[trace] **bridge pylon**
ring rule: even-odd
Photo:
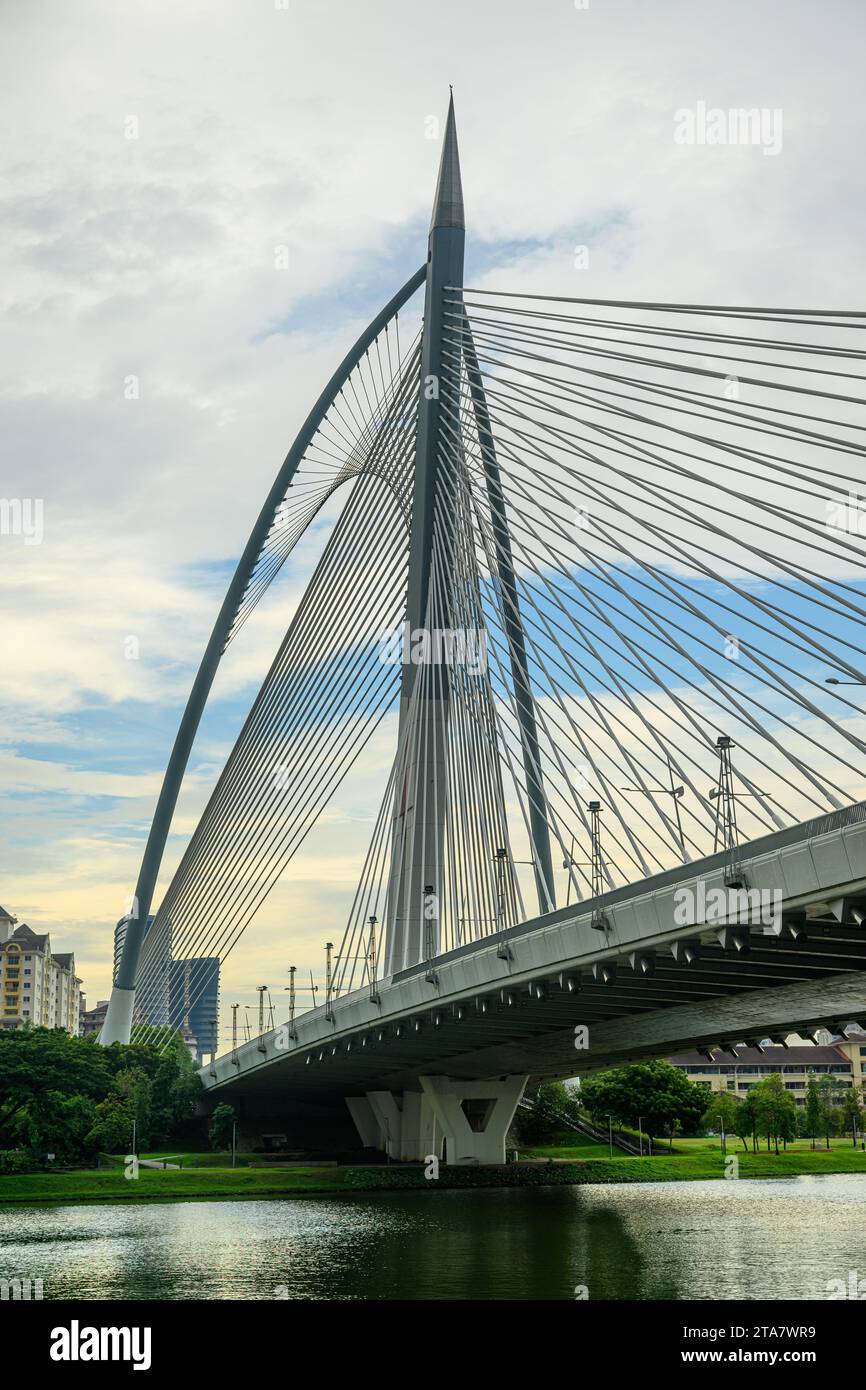
[[[386,974],[391,974],[438,953],[439,904],[441,900],[448,792],[449,682],[447,668],[437,660],[436,636],[452,629],[448,573],[435,576],[434,537],[445,511],[452,511],[457,503],[440,462],[440,430],[444,411],[460,412],[453,372],[442,369],[446,287],[463,285],[465,226],[453,95],[449,104],[429,236],[422,339],[419,412],[414,475],[398,733],[398,766],[390,875]],[[416,645],[429,656],[429,663],[415,664],[416,634],[427,633],[429,643]]]
[[[460,578],[451,572],[455,553],[446,538],[458,530],[466,503],[444,458],[461,412],[459,368],[447,360],[446,312],[459,319],[459,288],[464,282],[465,218],[453,94],[450,98],[429,235],[422,342],[420,390],[399,721],[397,778],[389,887],[386,975],[434,957],[440,951],[439,926],[447,835],[450,678],[439,635],[454,637],[460,626],[460,605],[452,600]],[[533,701],[506,512],[482,382],[467,322],[463,354],[492,520],[496,573],[514,687],[529,809],[532,858],[540,912],[555,908],[550,842]],[[418,648],[430,654],[430,665],[413,664],[418,632],[428,637]]]

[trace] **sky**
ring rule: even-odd
[[[426,233],[450,83],[454,85],[467,219],[467,283],[551,294],[854,308],[864,300],[861,65],[866,17],[859,0],[800,1],[612,0],[472,0],[363,0],[154,0],[127,6],[103,0],[4,0],[0,17],[0,112],[5,133],[0,184],[0,498],[40,500],[44,521],[41,543],[0,533],[0,903],[74,955],[90,1004],[109,992],[113,925],[127,906],[173,733],[230,573],[279,463],[322,385],[361,328],[426,256]],[[289,964],[319,968],[323,942],[340,927],[375,812],[389,738],[375,741],[240,955],[224,968],[223,999],[250,1002],[265,978],[277,994]],[[289,565],[224,662],[189,768],[165,863],[175,865],[310,573],[311,550]],[[699,107],[779,112],[777,148],[677,143],[677,113]]]

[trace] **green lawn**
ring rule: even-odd
[[[232,1168],[230,1153],[220,1153],[209,1151],[184,1151],[167,1149],[159,1151],[145,1151],[138,1154],[141,1159],[167,1160],[172,1163],[179,1163],[182,1169]],[[247,1168],[251,1160],[255,1162],[266,1161],[265,1156],[238,1152],[236,1156],[236,1168]],[[126,1155],[103,1155],[103,1163],[108,1162],[119,1167],[124,1167]]]
[[[615,1150],[612,1158],[607,1154],[590,1156],[590,1161],[582,1163],[589,1181],[617,1181],[724,1178],[725,1163],[719,1147],[712,1147],[712,1141],[680,1141],[676,1144],[694,1144],[690,1150],[675,1148],[674,1153],[658,1152],[651,1157],[634,1157]],[[728,1145],[727,1158],[736,1155],[740,1177],[779,1177],[811,1174],[860,1172],[866,1174],[866,1154],[850,1145],[812,1152],[807,1141],[806,1146],[775,1155],[774,1151],[756,1154]],[[521,1151],[521,1160],[551,1159],[556,1164],[586,1160],[582,1145],[573,1146],[551,1145]]]
[[[176,1171],[139,1168],[138,1179],[126,1179],[121,1169],[110,1169],[0,1176],[0,1205],[25,1203],[128,1202],[283,1196],[307,1192],[332,1192],[343,1187],[344,1169],[293,1169],[279,1170],[211,1167]]]
[[[721,1139],[719,1135],[711,1137],[687,1138],[679,1137],[674,1140],[674,1152],[687,1154],[696,1152],[721,1153]],[[866,1165],[866,1153],[853,1147],[850,1137],[830,1137],[831,1152],[860,1152],[862,1162]],[[788,1143],[787,1153],[812,1152],[812,1141],[808,1138],[799,1138]],[[737,1136],[727,1135],[727,1153],[743,1153],[743,1143]],[[826,1141],[822,1138],[815,1138],[815,1152],[826,1152]],[[766,1138],[759,1141],[762,1152],[766,1152]],[[751,1138],[748,1142],[751,1151]],[[774,1151],[771,1143],[771,1152]]]
[[[581,1138],[575,1143],[561,1141],[551,1144],[530,1146],[526,1148],[520,1147],[518,1151],[521,1160],[528,1160],[540,1158],[552,1158],[557,1161],[591,1160],[610,1157],[608,1144],[601,1144],[586,1138]],[[613,1158],[626,1156],[614,1147]]]

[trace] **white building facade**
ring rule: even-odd
[[[0,1027],[15,1028],[28,1024],[50,1028],[61,1028],[72,1035],[79,1033],[81,980],[76,976],[73,953],[52,953],[49,934],[37,934],[25,924],[16,925],[17,919],[0,907]]]

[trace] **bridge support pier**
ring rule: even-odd
[[[432,1155],[441,1156],[443,1135],[428,1097],[422,1092],[405,1091],[399,1100],[391,1091],[368,1092],[365,1097],[346,1097],[346,1104],[364,1146],[380,1149],[394,1159],[408,1161],[423,1161]]]
[[[450,1165],[485,1164],[503,1164],[505,1160],[505,1138],[528,1079],[528,1075],[509,1075],[500,1078],[471,1081],[453,1079],[446,1076],[420,1076],[420,1083],[446,1139],[445,1161]]]
[[[479,1164],[503,1164],[505,1160],[505,1138],[528,1079],[528,1075],[508,1075],[497,1078],[476,1080],[453,1079],[446,1076],[419,1076],[421,1092],[405,1091],[400,1099],[389,1091],[368,1092],[364,1097],[346,1097],[346,1103],[363,1144],[384,1151],[393,1159],[422,1162],[432,1155],[441,1156],[444,1138],[446,1163],[456,1165]]]
[[[377,1149],[382,1147],[382,1133],[371,1104],[367,1097],[345,1097],[346,1104],[353,1122],[364,1147]]]

